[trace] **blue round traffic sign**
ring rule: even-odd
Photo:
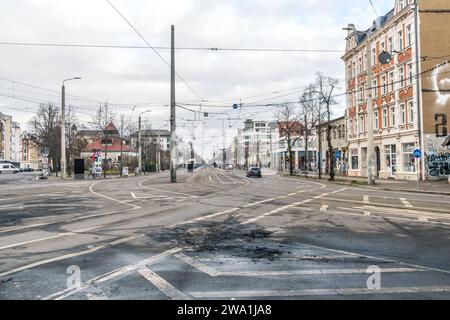
[[[239,105],[238,104],[234,104],[233,107],[233,109],[238,109],[239,107]]]
[[[422,151],[419,149],[415,149],[413,152],[414,157],[417,158],[421,158],[422,156]]]

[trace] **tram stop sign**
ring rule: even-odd
[[[415,149],[413,152],[414,157],[417,159],[421,158],[422,156],[422,151],[419,149]]]

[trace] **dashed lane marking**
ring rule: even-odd
[[[368,195],[364,195],[363,198],[363,202],[369,204],[370,203],[369,196]]]
[[[408,201],[404,198],[400,198],[400,200],[403,204],[404,206],[409,208],[413,208],[413,206],[408,202],[410,201]]]
[[[320,211],[324,212],[328,211],[328,207],[330,206],[326,205],[322,205],[320,209]]]

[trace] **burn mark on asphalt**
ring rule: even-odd
[[[173,228],[167,229],[162,228],[151,232],[146,235],[150,242],[167,243],[173,246],[190,248],[195,252],[218,252],[232,256],[254,260],[258,260],[265,259],[271,261],[279,259],[283,252],[272,246],[266,246],[267,242],[269,242],[273,233],[255,225],[241,225],[239,220],[235,216],[230,216],[224,221],[219,222],[213,221],[208,221],[186,225],[181,225]]]

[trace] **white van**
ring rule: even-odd
[[[14,165],[6,163],[0,163],[0,174],[5,173],[12,173],[14,174],[19,172],[19,168],[18,170]]]

